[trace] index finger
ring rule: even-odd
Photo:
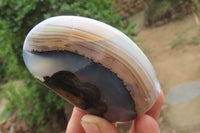
[[[81,119],[86,113],[80,109],[76,107],[74,107],[72,115],[68,124],[66,133],[85,133],[83,128],[81,124]]]

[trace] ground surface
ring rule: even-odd
[[[157,27],[147,28],[143,28],[135,39],[140,48],[143,50],[152,63],[155,69],[162,88],[166,95],[170,89],[180,84],[189,82],[200,81],[200,26],[197,25],[193,15],[188,16],[182,20],[175,21],[165,25]],[[197,123],[192,124],[194,118],[199,118],[199,114],[200,106],[200,97],[195,97],[197,98],[191,100],[174,106],[166,104],[163,105],[163,107],[160,120],[159,120],[162,133],[180,133],[184,132],[191,133],[195,133],[200,132],[200,129],[191,127]]]
[[[193,16],[189,16],[182,20],[174,22],[158,27],[150,28],[146,28],[141,31],[136,38],[136,41],[143,50],[148,57],[152,63],[156,71],[162,87],[165,93],[171,88],[177,85],[185,82],[196,81],[200,81],[200,27],[197,25]],[[175,45],[175,49],[171,47]]]

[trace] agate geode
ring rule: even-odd
[[[38,24],[30,31],[25,40],[23,50],[23,56],[25,64],[34,77],[72,104],[84,110],[88,113],[103,117],[112,122],[121,121],[129,121],[146,112],[155,103],[160,91],[160,86],[152,66],[148,59],[132,40],[118,30],[106,24],[92,19],[75,16],[57,16],[45,20]]]

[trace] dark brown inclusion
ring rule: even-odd
[[[80,82],[80,81],[76,76],[76,75],[71,72],[67,71],[61,71],[54,73],[51,77],[47,76],[44,77],[44,84],[45,84],[50,88],[54,90],[66,99],[67,99],[78,107],[88,112],[89,113],[100,116],[103,116],[104,112],[105,114],[107,110],[107,107],[105,103],[99,98],[101,98],[101,94],[98,88],[94,85],[90,83],[86,82]],[[63,93],[62,92],[58,90],[60,89],[62,90],[67,93],[63,94],[61,94]]]

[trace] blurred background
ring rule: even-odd
[[[199,113],[200,107],[200,25],[199,1],[197,0],[58,0],[18,0],[0,0],[0,133],[64,133],[73,107],[58,96],[43,86],[32,77],[25,67],[22,58],[22,50],[23,42],[27,34],[31,29],[35,25],[41,21],[52,16],[61,15],[73,15],[89,17],[104,22],[117,28],[133,39],[136,43],[143,51],[151,61],[155,69],[163,91],[165,95],[164,103],[161,111],[161,115],[158,121],[161,129],[161,133],[200,133],[200,117]],[[128,131],[130,123],[119,125],[118,129],[120,133],[124,133]]]

